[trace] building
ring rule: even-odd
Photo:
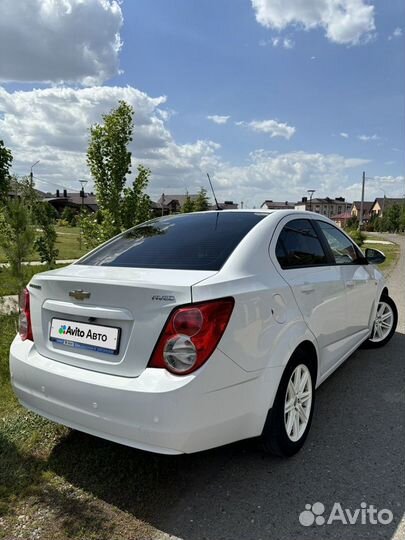
[[[338,227],[342,228],[346,227],[349,220],[353,218],[352,212],[348,211],[343,213],[330,217],[335,223]]]
[[[324,198],[314,198],[310,200],[306,197],[302,197],[302,201],[295,205],[295,210],[303,210],[312,211],[330,218],[337,215],[351,211],[352,203],[346,202],[345,197],[338,197],[333,199],[328,197]]]
[[[187,197],[187,194],[177,195],[179,194],[169,194],[169,195],[162,193],[162,194],[158,201],[154,204],[157,206],[156,211],[157,215],[164,215],[181,212],[182,208]],[[189,194],[191,201],[195,201],[199,195],[193,194]],[[160,208],[160,214],[158,213]]]
[[[11,199],[17,199],[21,197],[21,187],[18,183],[13,180],[11,180],[10,184],[10,188],[8,192],[8,198]],[[39,199],[43,199],[48,195],[42,191],[35,188],[34,187],[34,191],[39,198]]]
[[[61,215],[66,207],[71,207],[80,210],[82,206],[90,212],[94,212],[98,210],[98,205],[96,200],[96,196],[92,193],[84,193],[83,199],[80,192],[70,193],[64,188],[62,192],[57,188],[55,195],[48,194],[42,199],[52,205],[58,213],[59,217]]]
[[[157,216],[172,214],[181,212],[185,201],[187,197],[187,194],[180,195],[176,194],[162,194],[162,195],[157,202],[152,202],[152,210],[154,215]],[[238,209],[238,204],[228,200],[223,202],[219,202],[218,205],[221,210],[234,209]],[[189,198],[194,202],[198,198],[198,194],[188,194]],[[215,204],[209,204],[208,210],[214,210],[217,208]]]
[[[370,212],[373,205],[373,201],[364,201],[363,204],[363,222],[368,222],[370,218]],[[354,201],[352,205],[351,211],[351,215],[359,220],[360,220],[361,201]]]
[[[384,197],[382,198],[376,198],[371,207],[370,212],[370,217],[379,216],[377,217],[382,217],[385,211],[389,209],[395,205],[405,205],[405,198],[390,198]]]
[[[271,200],[265,200],[260,207],[261,208],[272,210],[280,209],[285,210],[294,210],[295,208],[295,203],[287,202],[289,201],[279,202],[275,202]]]
[[[223,203],[219,202],[218,205],[221,210],[227,210],[234,209],[238,209],[238,204],[233,202],[234,201],[224,201]],[[209,210],[215,210],[218,208],[217,207],[214,203],[213,205],[209,205]]]

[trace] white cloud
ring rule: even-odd
[[[295,43],[292,39],[288,38],[284,38],[283,41],[283,47],[287,49],[292,49],[294,47]]]
[[[286,49],[291,49],[295,46],[295,42],[290,38],[277,36],[278,37],[273,37],[269,40],[263,40],[263,39],[259,41],[259,46],[264,47],[270,44],[274,47],[282,47]]]
[[[119,32],[123,22],[122,10],[117,0],[2,0],[0,23],[0,81],[59,83],[65,82],[89,85],[98,84],[116,75],[119,71],[118,60],[121,43]]]
[[[257,132],[268,134],[273,138],[276,137],[283,137],[286,139],[290,139],[294,134],[297,128],[290,126],[286,123],[282,123],[272,119],[267,120],[254,120],[250,122],[242,122],[244,121],[235,122],[236,125],[241,126],[245,126],[254,131]]]
[[[345,132],[341,132],[340,135],[341,137],[345,138],[349,138],[349,134]]]
[[[366,142],[380,140],[380,138],[377,134],[369,135],[365,135],[363,134],[358,136],[358,139],[364,142]]]
[[[122,98],[135,108],[135,123],[134,138],[131,149],[133,153],[133,165],[141,161],[153,170],[151,189],[161,192],[163,188],[170,187],[177,191],[204,180],[206,167],[216,165],[215,152],[220,146],[211,141],[198,140],[187,144],[177,144],[167,127],[167,111],[161,108],[165,103],[166,97],[162,96],[154,98],[132,87],[102,87],[74,89],[58,87],[24,92],[8,92],[0,86],[0,132],[7,146],[11,148],[14,156],[14,172],[21,175],[28,173],[31,164],[40,159],[39,163],[34,170],[38,178],[47,183],[38,183],[38,189],[53,190],[58,186],[78,189],[78,179],[88,177],[85,154],[87,147],[89,126],[101,120],[101,114],[109,112]]]
[[[393,40],[391,39],[402,37],[403,33],[402,28],[398,27],[396,28],[395,28],[392,34],[388,36],[388,40]]]
[[[374,16],[374,6],[368,4],[363,0],[251,0],[258,23],[268,28],[282,30],[290,25],[301,26],[307,30],[321,27],[325,30],[327,38],[334,43],[354,45],[369,40],[372,33],[375,29]]]
[[[206,117],[209,120],[217,124],[225,124],[230,118],[230,116],[222,115],[210,115]]]
[[[79,179],[89,179],[85,153],[87,148],[88,128],[123,98],[135,108],[135,123],[134,138],[131,148],[133,155],[133,172],[137,163],[141,162],[150,167],[152,174],[149,192],[153,198],[158,198],[162,192],[171,193],[196,192],[202,185],[207,187],[205,173],[210,172],[219,200],[245,201],[246,206],[258,205],[267,198],[295,201],[301,198],[309,187],[316,189],[319,195],[338,195],[347,196],[352,193],[353,178],[361,177],[358,168],[370,162],[365,159],[351,158],[336,154],[309,153],[301,151],[283,153],[260,150],[251,153],[245,163],[237,167],[220,158],[220,146],[213,141],[199,140],[181,144],[177,143],[169,130],[165,96],[151,97],[133,87],[103,87],[74,89],[60,87],[22,92],[8,92],[0,86],[0,132],[7,146],[12,150],[14,156],[13,171],[20,175],[28,173],[32,164],[40,158],[40,163],[34,168],[35,178],[47,183],[37,182],[38,189],[54,191],[58,187],[79,189]],[[394,186],[386,191],[394,196]],[[91,181],[87,188],[92,189]]]
[[[220,162],[212,172],[212,176],[216,190],[224,197],[235,200],[244,200],[248,206],[258,205],[266,199],[296,201],[301,199],[309,187],[317,190],[320,196],[346,196],[345,186],[350,180],[349,174],[353,175],[352,170],[365,165],[370,160],[355,158],[349,158],[336,154],[307,153],[303,151],[284,153],[268,152],[261,149],[251,153],[246,164],[239,166],[234,166]]]
[[[367,178],[365,186],[365,200],[373,200],[377,197],[383,197],[385,191],[387,197],[403,197],[405,190],[405,176],[391,176],[376,176],[371,178]],[[360,200],[361,186],[361,181],[347,186],[345,192],[350,199],[351,200]]]

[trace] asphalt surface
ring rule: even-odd
[[[83,452],[89,452],[89,445],[104,445],[110,456],[108,470],[116,475],[117,481],[104,485],[78,473],[68,459],[59,472],[74,484],[113,504],[169,534],[188,540],[226,540],[359,539],[405,539],[405,481],[405,399],[403,387],[405,376],[405,237],[391,236],[392,240],[401,244],[401,259],[389,276],[390,293],[397,303],[401,315],[397,333],[385,348],[378,350],[359,350],[319,388],[311,432],[302,451],[288,461],[264,455],[255,440],[246,441],[200,454],[174,457],[152,455],[75,433],[54,452],[68,454],[70,445],[83,441]],[[299,516],[306,504],[321,502],[325,507],[324,517],[328,517],[334,503],[340,503],[342,508],[354,511],[363,503],[393,512],[393,521],[388,524],[342,524],[341,520],[328,524],[306,526],[300,525]]]

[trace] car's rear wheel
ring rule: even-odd
[[[376,316],[371,335],[365,343],[366,348],[378,348],[383,346],[391,339],[395,332],[398,320],[398,312],[394,301],[387,295],[382,295],[377,306]]]
[[[262,434],[262,441],[265,450],[274,454],[288,457],[298,452],[303,445],[308,434],[312,420],[315,394],[314,368],[312,362],[307,360],[302,351],[296,351],[286,368],[280,383],[273,406],[268,415]]]

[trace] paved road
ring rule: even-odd
[[[234,540],[353,539],[404,539],[405,533],[403,518],[405,507],[404,472],[405,433],[404,429],[405,403],[403,388],[405,364],[405,238],[391,237],[402,244],[401,260],[389,277],[390,291],[400,307],[401,320],[398,332],[389,345],[379,351],[359,350],[319,388],[311,433],[303,450],[289,461],[263,455],[254,441],[247,441],[196,455],[173,457],[151,455],[74,433],[54,452],[69,455],[69,444],[83,444],[83,460],[93,445],[105,447],[109,459],[97,466],[97,482],[90,473],[86,478],[76,473],[76,466],[66,459],[57,471],[74,484],[150,523],[161,530],[187,540]],[[395,521],[386,525],[344,525],[340,523],[307,527],[300,525],[298,518],[306,503],[324,503],[328,514],[335,502],[354,511],[362,502],[393,511]],[[103,473],[103,465],[115,481],[99,485]]]

